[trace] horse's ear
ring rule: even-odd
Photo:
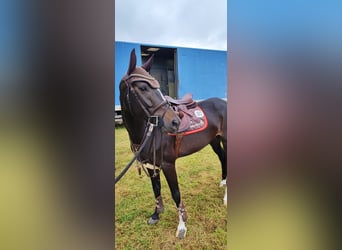
[[[127,73],[127,75],[129,75],[135,70],[136,66],[136,57],[135,50],[134,48],[131,52],[130,56],[129,67]]]
[[[151,67],[153,62],[154,54],[152,54],[152,56],[142,65],[142,69],[143,68],[148,72],[150,72]]]

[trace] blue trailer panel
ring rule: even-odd
[[[143,46],[145,51],[146,47],[159,47],[160,51],[155,53],[155,63],[152,67],[151,75],[162,65],[160,61],[162,55],[166,56],[165,53],[168,48],[175,52],[174,61],[174,69],[168,73],[174,74],[172,81],[174,81],[175,91],[179,98],[188,93],[192,93],[195,100],[199,100],[212,97],[227,98],[227,51],[221,51],[189,48],[169,47],[154,45],[144,45],[136,43],[124,42],[116,42],[115,43],[115,100],[116,110],[120,110],[119,91],[119,84],[121,79],[126,72],[128,67],[130,51],[135,47],[137,58],[137,65],[142,65],[142,50]],[[169,77],[168,74],[164,75],[159,74],[155,76],[159,81]],[[170,80],[166,80],[170,86],[172,86]],[[168,87],[164,89],[172,89]],[[169,60],[169,58],[164,60]]]
[[[225,51],[220,51],[186,48],[178,48],[178,56],[177,60],[178,66],[178,78],[179,80],[178,85],[179,97],[180,97],[187,93],[192,93],[194,99],[205,99],[211,97],[227,98],[227,55]]]

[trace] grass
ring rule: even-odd
[[[161,193],[163,198],[165,209],[158,224],[152,226],[147,224],[147,220],[154,210],[155,202],[150,179],[143,173],[140,177],[134,164],[115,187],[115,249],[227,249],[227,209],[222,203],[224,189],[219,187],[221,172],[220,162],[209,145],[202,150],[192,155],[177,159],[176,163],[179,183],[182,199],[185,203],[188,215],[187,226],[188,231],[186,237],[180,240],[175,237],[178,219],[175,205],[163,174],[161,174]],[[129,139],[125,128],[119,126],[115,131],[115,159],[116,174],[117,176],[134,155],[130,150]]]

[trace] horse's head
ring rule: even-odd
[[[159,82],[149,74],[151,66],[153,60],[153,56],[140,67],[136,67],[136,58],[135,49],[133,49],[130,56],[130,60],[128,70],[126,74],[120,82],[120,100],[122,108],[130,112],[133,117],[142,117],[142,119],[149,119],[158,120],[158,125],[168,132],[177,132],[180,122],[179,118],[161,92]]]

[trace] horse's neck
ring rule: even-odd
[[[129,137],[132,143],[136,144],[140,144],[142,141],[144,134],[146,126],[146,123],[144,119],[137,119],[130,115],[126,117],[126,121],[125,123],[127,131],[128,131]]]

